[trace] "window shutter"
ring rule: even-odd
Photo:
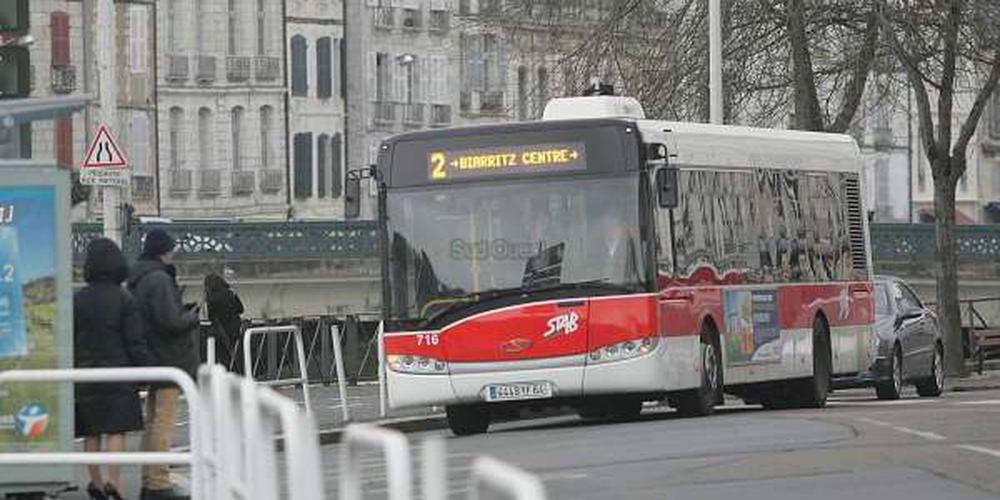
[[[376,52],[368,52],[367,65],[368,67],[366,71],[368,96],[369,101],[375,102],[378,98],[378,72],[379,68],[377,63],[378,55]]]
[[[331,66],[330,70],[331,76],[331,96],[337,95],[341,95],[341,39],[333,38],[331,45]]]
[[[294,194],[297,199],[305,199],[312,196],[312,133],[301,133],[294,136]]]
[[[69,169],[73,169],[73,121],[72,117],[60,117],[55,120],[56,136],[56,149],[57,163],[60,168]]]
[[[140,111],[132,112],[130,119],[130,158],[134,176],[152,176],[152,172],[148,158],[148,145],[149,137],[148,118],[144,112]]]
[[[342,181],[343,177],[342,170],[342,135],[339,133],[333,135],[330,144],[330,158],[331,172],[330,176],[331,186],[330,194],[331,198],[339,198],[342,194]]]
[[[291,45],[292,53],[292,95],[301,97],[308,95],[308,88],[307,47],[307,43],[304,37],[300,35],[296,35],[292,37]]]
[[[135,5],[129,7],[129,51],[128,55],[129,69],[132,74],[142,74],[146,72],[147,20],[145,6]]]
[[[66,12],[60,11],[51,12],[50,22],[51,36],[51,66],[61,66],[70,64],[69,16]]]
[[[399,65],[390,57],[388,67],[392,83],[392,96],[391,100],[395,102],[406,102],[406,89],[407,85],[405,68]]]
[[[316,164],[317,180],[317,197],[321,199],[326,198],[327,186],[327,181],[329,150],[329,137],[325,134],[318,136],[317,145],[317,160]]]
[[[321,99],[325,99],[332,96],[332,68],[331,39],[328,37],[322,37],[316,41],[316,47],[317,97]]]

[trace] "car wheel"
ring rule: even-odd
[[[916,383],[917,394],[922,397],[938,397],[943,393],[944,384],[943,355],[943,350],[939,344],[935,346],[931,367],[931,376]]]
[[[813,347],[812,351],[813,363],[813,377],[797,383],[797,389],[793,391],[796,402],[803,407],[812,408],[821,408],[825,406],[830,389],[832,373],[832,354],[830,344],[829,327],[823,318],[816,317],[813,324]]]
[[[878,398],[884,400],[894,400],[899,399],[902,389],[903,380],[902,371],[902,357],[900,347],[896,346],[893,351],[893,355],[890,358],[890,371],[891,377],[887,380],[879,382],[876,386],[876,393]]]
[[[485,406],[479,405],[457,405],[446,407],[446,416],[449,427],[456,436],[465,436],[485,433],[489,427],[490,421],[490,415],[489,411]]]
[[[702,375],[700,388],[694,390],[686,391],[676,398],[676,409],[682,416],[689,417],[709,415],[713,413],[715,404],[720,400],[722,395],[723,373],[720,351],[718,347],[718,339],[713,330],[706,326],[701,336]]]

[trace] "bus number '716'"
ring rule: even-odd
[[[431,346],[435,346],[439,344],[439,334],[418,334],[417,337],[417,342],[418,346],[427,345]]]

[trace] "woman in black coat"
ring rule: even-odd
[[[244,311],[244,306],[238,296],[224,279],[217,274],[212,273],[206,276],[204,283],[208,317],[216,331],[223,334],[222,348],[218,351],[223,355],[216,361],[230,368],[232,357],[237,356],[235,349],[241,333],[241,315]],[[236,358],[238,364],[240,358]]]
[[[101,238],[93,241],[88,245],[83,277],[88,284],[74,295],[74,350],[75,366],[82,368],[105,367],[150,366],[156,363],[148,347],[137,306],[133,298],[121,285],[128,275],[128,267],[121,251],[112,240]],[[89,452],[101,451],[102,437],[106,437],[106,451],[119,452],[124,450],[126,432],[141,430],[143,425],[140,401],[136,385],[132,383],[103,383],[99,384],[76,384],[76,436],[85,438],[85,449]],[[99,467],[89,466],[90,481],[87,491],[91,498],[120,498],[120,467],[108,466],[107,482],[103,482]]]

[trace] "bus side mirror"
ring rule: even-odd
[[[346,177],[344,189],[344,200],[345,206],[344,211],[346,219],[355,219],[359,217],[361,209],[361,179],[357,172],[351,171]]]
[[[672,209],[677,207],[679,199],[678,192],[678,181],[677,168],[662,168],[656,171],[656,188],[658,200],[658,205],[662,208]]]

